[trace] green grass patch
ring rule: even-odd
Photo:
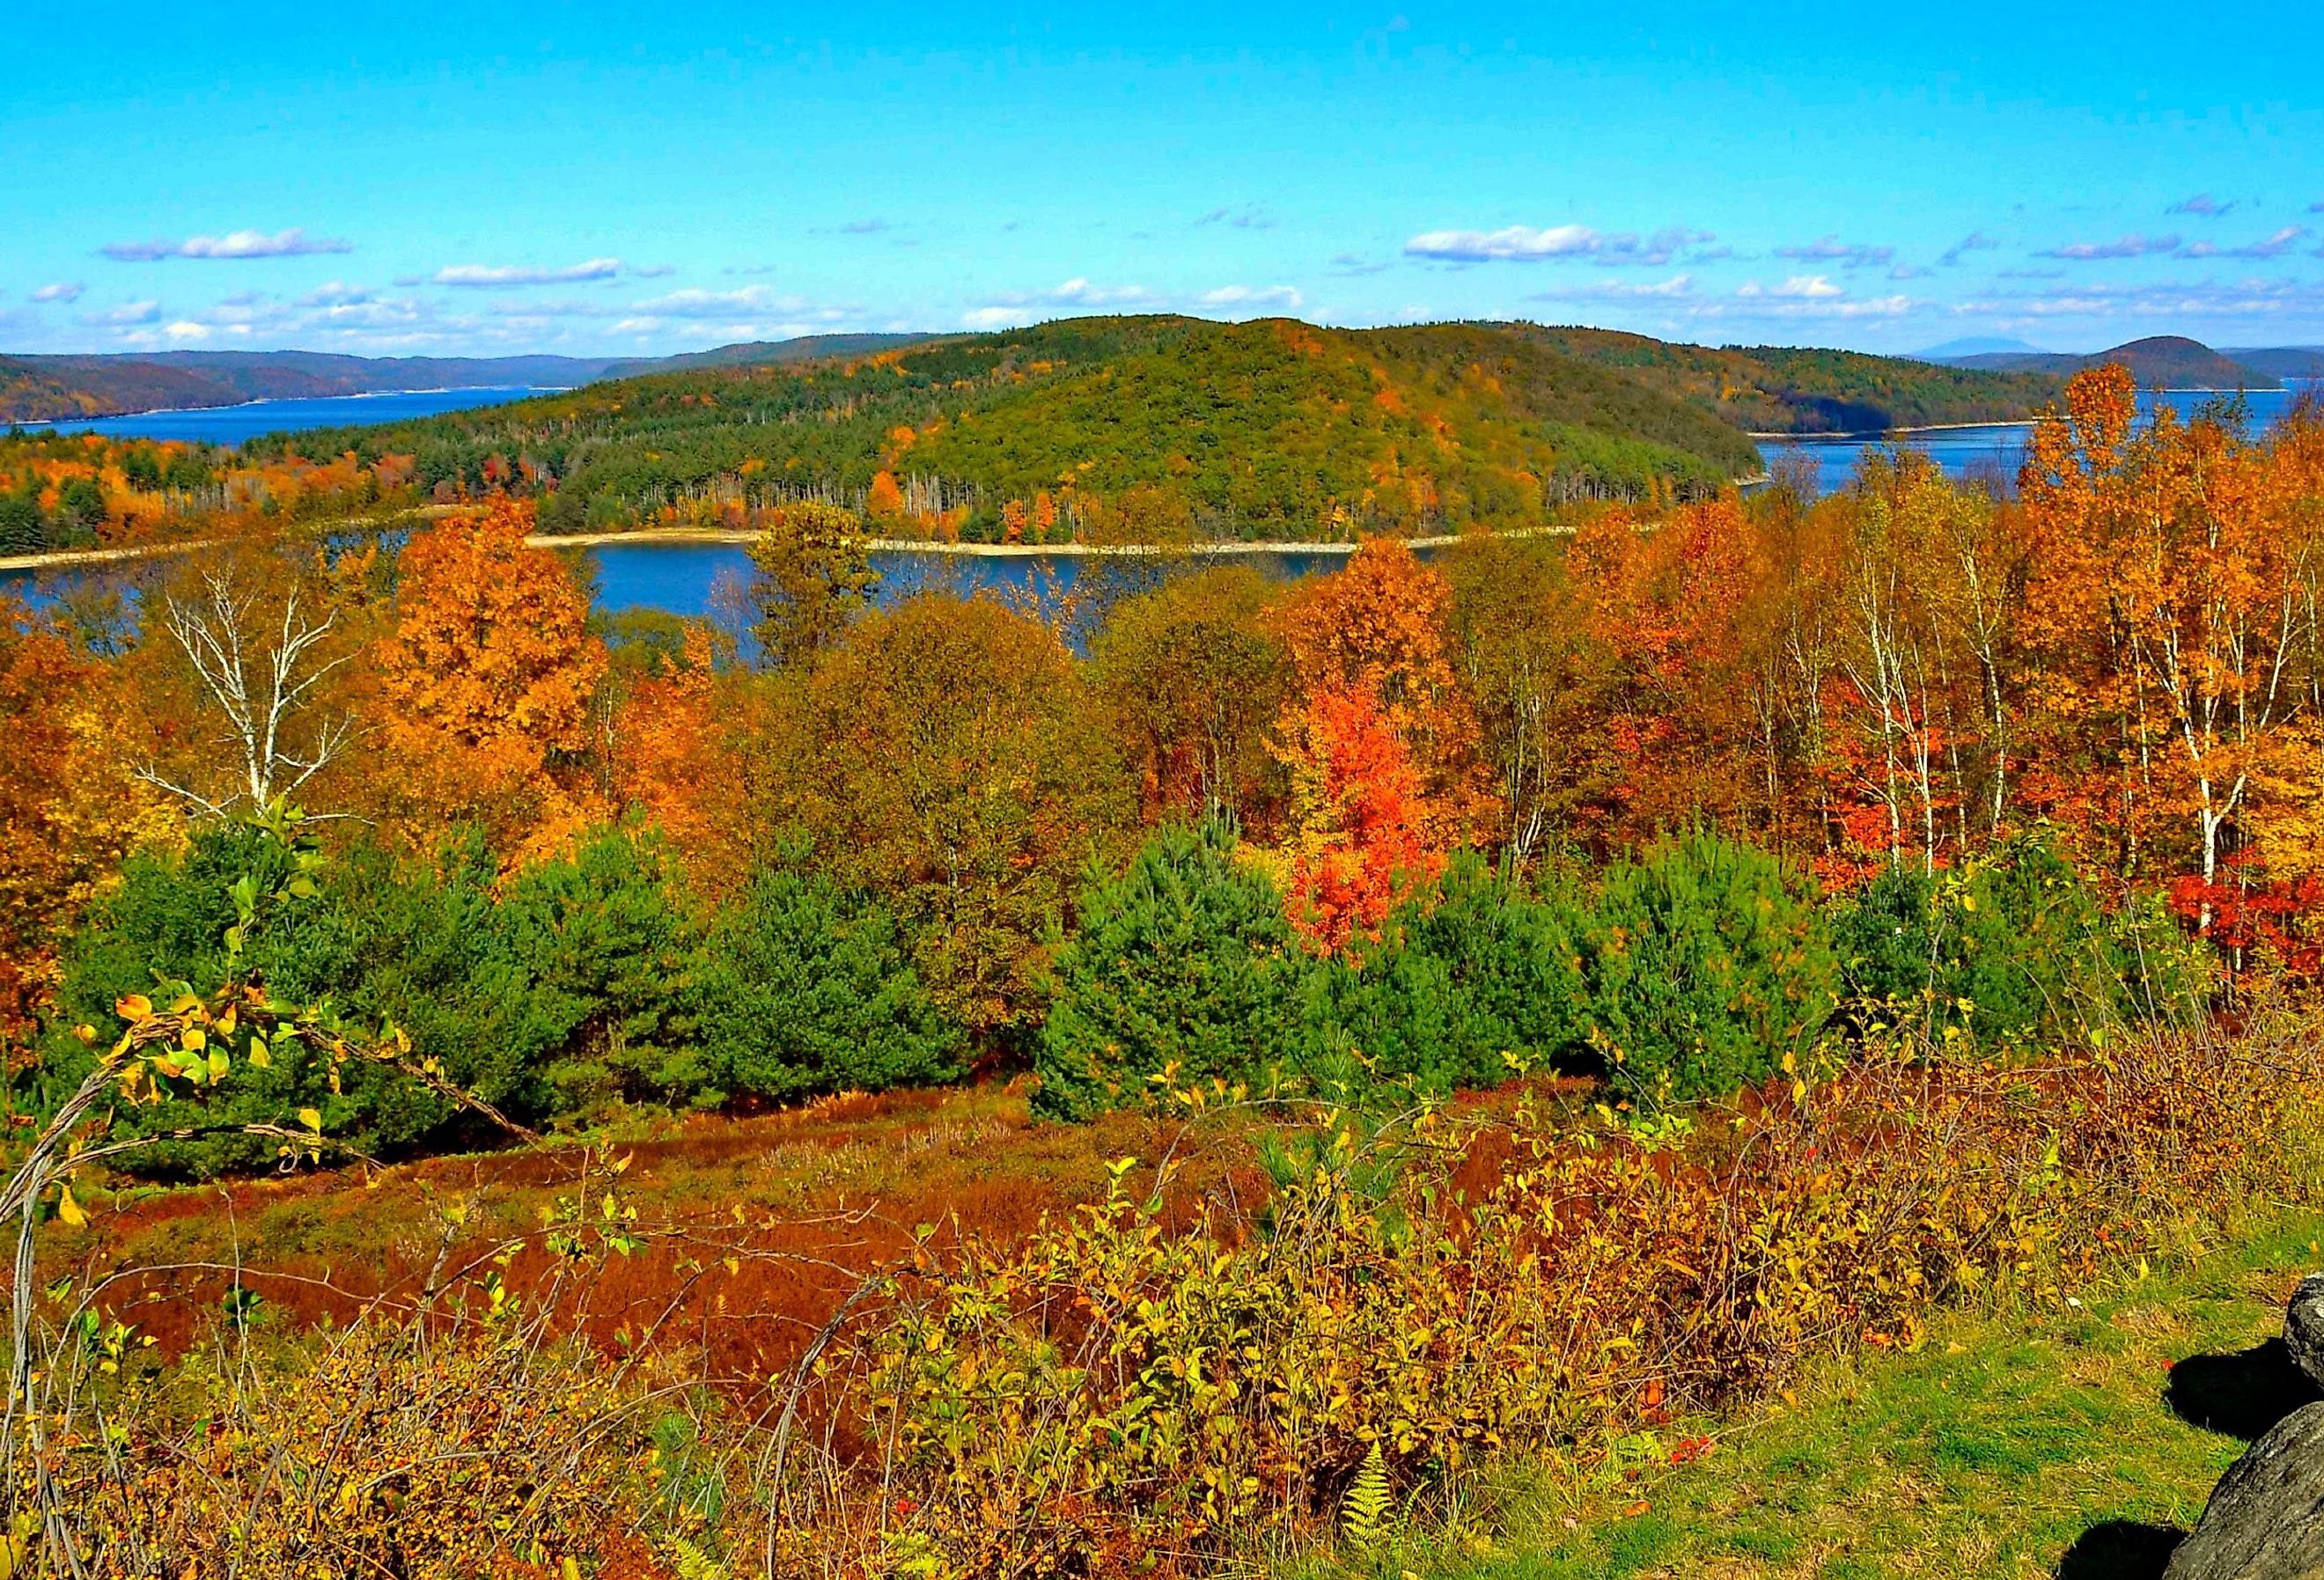
[[[2278,1345],[2284,1301],[2301,1274],[2324,1264],[2324,1216],[2310,1210],[2255,1212],[2238,1230],[2171,1268],[2085,1297],[2081,1307],[1953,1314],[1938,1320],[1919,1351],[1813,1365],[1797,1391],[1736,1420],[1679,1424],[1658,1433],[1651,1469],[1623,1478],[1550,1465],[1507,1473],[1453,1525],[1376,1552],[1295,1564],[1276,1572],[1306,1580],[1354,1576],[1425,1580],[1600,1580],[1611,1576],[1712,1576],[1719,1580],[1868,1580],[1893,1576],[2058,1576],[2061,1580],[2153,1580],[2180,1534],[2198,1520],[2216,1479],[2260,1430],[2309,1396]],[[1716,1439],[1709,1455],[1678,1469],[1667,1466],[1668,1446],[1699,1433]]]

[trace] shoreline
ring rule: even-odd
[[[871,551],[1000,559],[1064,558],[1198,558],[1303,554],[1345,558],[1360,546],[1356,541],[1284,541],[1105,545],[1074,543],[1049,545],[962,543],[929,540],[874,538],[864,541]],[[545,550],[600,548],[627,544],[747,547],[760,533],[733,529],[665,528],[641,531],[571,534],[530,534],[524,541],[528,547]],[[208,539],[0,557],[0,574],[61,570],[170,557],[208,548],[214,541]],[[1397,540],[1415,550],[1447,548],[1469,541],[1512,541],[1572,535],[1572,526],[1545,526],[1505,532],[1450,533]],[[422,507],[447,513],[453,507]],[[342,522],[341,527],[377,524]]]
[[[1351,555],[1360,545],[1352,541],[1293,541],[1280,540],[1128,544],[1062,543],[1058,544],[981,543],[921,539],[872,538],[862,541],[872,552],[916,553],[999,559],[1056,557],[1089,558],[1199,557],[1311,553],[1339,556]],[[761,534],[737,529],[660,528],[638,531],[571,534],[530,534],[525,541],[529,547],[548,549],[609,547],[628,543],[747,546]],[[1543,527],[1502,533],[1452,533],[1399,540],[1412,549],[1446,548],[1465,541],[1570,534],[1572,528]]]
[[[1799,443],[1857,439],[1877,441],[1893,434],[1932,433],[1990,428],[2032,428],[2039,418],[2015,419],[1922,425],[1877,430],[1809,433],[1747,431],[1747,437],[1760,442]]]

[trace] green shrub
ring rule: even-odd
[[[2094,1030],[2169,1018],[2198,1003],[2206,980],[2198,947],[2184,939],[2158,901],[2136,901],[2110,913],[2095,890],[2045,838],[2032,835],[1935,875],[1910,868],[1881,873],[1837,912],[1834,929],[1854,1021],[1911,1017],[1932,1036],[1968,1035],[1980,1046],[2000,1049],[2085,1043]]]
[[[1763,1080],[1778,1069],[1787,1054],[1805,1055],[1831,1013],[1839,977],[1814,884],[1766,853],[1702,830],[1656,845],[1641,860],[1620,863],[1606,875],[1583,947],[1592,1034],[1609,1064],[1609,1079],[1634,1100],[1654,1102],[1711,1097]]]
[[[561,1054],[543,1073],[563,1113],[588,1113],[616,1098],[647,1097],[682,1104],[703,1087],[709,1074],[681,1016],[701,932],[660,840],[650,830],[631,827],[601,831],[586,840],[572,855],[542,864],[521,873],[499,908],[498,925],[506,949],[530,983],[533,1015]]]
[[[710,1087],[697,1100],[707,1103],[738,1095],[779,1099],[847,1088],[869,1090],[950,1079],[960,1074],[965,1039],[961,1028],[942,1017],[904,952],[894,919],[883,906],[848,900],[829,878],[772,870],[759,873],[736,904],[715,919],[701,948],[691,1016]]]
[[[568,857],[530,871],[496,901],[496,865],[477,836],[455,836],[432,863],[394,854],[358,836],[322,868],[320,894],[286,906],[247,945],[248,967],[276,996],[304,1004],[328,999],[356,1022],[394,1021],[449,1080],[520,1122],[539,1125],[586,1112],[617,1095],[688,1099],[705,1078],[680,1011],[699,931],[651,836],[609,830]],[[114,1001],[166,980],[214,981],[225,970],[224,931],[235,917],[228,887],[247,873],[267,887],[287,875],[283,846],[245,827],[210,825],[195,832],[182,855],[139,855],[63,952],[60,1022],[105,1024]],[[240,1070],[216,1104],[175,1102],[124,1113],[121,1125],[140,1134],[205,1125],[291,1122],[300,1107],[318,1108],[332,1134],[373,1152],[493,1140],[475,1119],[415,1080],[383,1066],[351,1065],[335,1094],[325,1072],[288,1058],[266,1070]],[[167,1144],[140,1156],[139,1168],[205,1175],[267,1162],[272,1147],[251,1138],[226,1135]],[[42,1095],[51,1102],[88,1068],[88,1053],[60,1029],[44,1044]]]
[[[106,1026],[114,1003],[127,993],[154,993],[159,982],[213,983],[226,970],[224,932],[235,918],[229,886],[246,874],[268,889],[290,875],[285,846],[245,827],[209,826],[196,832],[182,853],[137,855],[125,864],[123,884],[99,904],[62,952],[59,1023],[43,1046],[42,1100],[54,1102],[89,1068],[88,1053],[61,1028],[79,1023]],[[322,895],[285,904],[247,943],[247,962],[254,977],[278,998],[308,1004],[329,997],[358,1021],[391,1015],[435,1052],[434,1031],[452,1005],[438,1002],[442,977],[425,962],[432,940],[420,920],[434,893],[420,893],[376,851],[362,851],[352,873],[327,868]],[[398,1072],[364,1063],[346,1067],[342,1091],[331,1091],[328,1071],[287,1051],[268,1068],[244,1067],[209,1100],[124,1110],[115,1125],[122,1135],[258,1123],[293,1125],[300,1108],[318,1109],[330,1132],[365,1151],[389,1150],[434,1135],[452,1113],[443,1100]],[[135,1167],[157,1172],[206,1175],[271,1161],[273,1144],[246,1136],[223,1134],[168,1142],[136,1156]],[[474,1083],[477,1072],[462,1058],[438,1056],[451,1079]],[[457,950],[465,919],[455,913],[441,919]],[[505,1002],[489,992],[476,995],[483,1003]]]
[[[1355,944],[1343,957],[1316,963],[1305,984],[1303,1065],[1328,1086],[1355,1078],[1358,1060],[1372,1076],[1437,1091],[1499,1085],[1520,1064],[1529,1067],[1572,1058],[1586,1047],[1582,982],[1576,940],[1582,919],[1578,908],[1559,894],[1537,895],[1522,883],[1504,881],[1474,852],[1455,857],[1434,890],[1407,900],[1392,913],[1377,942]]]
[[[1298,980],[1305,967],[1284,917],[1282,896],[1271,882],[1235,862],[1233,830],[1217,819],[1195,828],[1166,827],[1146,842],[1120,877],[1093,867],[1079,901],[1079,930],[1056,943],[1050,1011],[1039,1046],[1036,1111],[1053,1117],[1081,1118],[1136,1095],[1153,1076],[1175,1065],[1182,1079],[1243,1078],[1290,1052]]]

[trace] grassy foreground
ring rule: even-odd
[[[2324,1265],[2324,1215],[2259,1206],[2234,1234],[2175,1266],[2061,1311],[2013,1310],[1940,1318],[1919,1351],[1819,1367],[1792,1396],[1738,1422],[1679,1424],[1633,1444],[1641,1470],[1581,1479],[1548,1468],[1507,1478],[1464,1529],[1403,1539],[1285,1572],[1310,1580],[1345,1575],[1423,1580],[1591,1580],[1607,1576],[1716,1576],[1720,1580],[1868,1580],[1877,1576],[2058,1576],[2061,1580],[2153,1580],[2202,1511],[2214,1482],[2255,1436],[2316,1394],[2282,1352],[2283,1303],[2302,1273]],[[1670,1455],[1691,1456],[1699,1435],[1711,1439],[1710,1452],[1674,1470]]]

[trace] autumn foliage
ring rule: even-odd
[[[1419,554],[1379,538],[1301,582],[1146,556],[1090,568],[1086,624],[993,596],[878,596],[868,531],[939,524],[960,506],[906,464],[996,443],[964,420],[882,421],[860,500],[741,493],[704,505],[770,529],[712,621],[599,611],[560,558],[526,545],[549,476],[521,453],[484,457],[492,493],[373,550],[257,528],[152,580],[144,622],[83,589],[0,621],[0,716],[19,749],[0,770],[0,1030],[36,1126],[133,1053],[142,1071],[71,1119],[152,1175],[309,1164],[338,1141],[416,1153],[621,1119],[747,1153],[730,1200],[653,1220],[612,1157],[548,1147],[499,1160],[586,1206],[487,1236],[444,1210],[420,1298],[362,1310],[313,1263],[293,1273],[342,1331],[254,1328],[241,1290],[193,1280],[224,1363],[152,1371],[107,1274],[42,1285],[44,1418],[78,1423],[32,1453],[92,1575],[356,1568],[360,1552],[411,1573],[1169,1575],[1326,1538],[1359,1470],[1424,1509],[1511,1450],[1605,1460],[1630,1435],[1782,1387],[1804,1355],[1914,1344],[1932,1309],[1997,1292],[2041,1310],[2163,1248],[2163,1201],[2199,1230],[2219,1204],[2297,1187],[2277,1140],[2316,1131],[2313,1003],[2324,939],[2324,421],[2310,409],[2257,436],[2224,411],[2142,417],[2127,382],[2099,371],[2038,431],[2016,493],[1953,484],[1910,451],[1871,456],[1850,488],[1589,505],[1543,532]],[[867,1182],[860,1135],[778,1151],[709,1116],[973,1070],[1009,1123],[959,1126],[960,1176]],[[1429,467],[1406,383],[1341,364],[1385,450],[1356,515],[1413,519],[1504,483],[1490,468]],[[998,517],[1016,535],[1197,519],[1141,476],[1102,501],[1028,475]],[[294,1042],[246,1040],[295,995],[345,1007],[427,1065],[294,1067]],[[93,490],[161,491],[183,457],[42,453],[40,518]],[[75,1255],[109,1173],[57,1150],[22,1220]],[[386,458],[288,466],[267,497],[356,497]],[[1122,1157],[1167,1115],[1212,1167],[1194,1188]],[[1345,348],[1271,326],[1237,336],[1269,365]],[[284,784],[314,803],[321,849],[277,850]],[[790,1301],[746,1338],[730,1298],[779,1283]],[[240,973],[224,997],[175,990],[220,959]],[[624,1292],[619,1317],[557,1305],[587,1287]],[[229,817],[208,788],[230,779],[259,809]],[[1501,374],[1457,365],[1450,402]]]
[[[478,515],[455,518],[414,537],[401,557],[392,633],[378,653],[383,745],[408,796],[406,819],[416,833],[464,815],[484,819],[517,852],[553,849],[586,826],[599,805],[576,761],[589,743],[590,702],[607,663],[603,643],[586,632],[586,600],[550,554],[524,546],[532,516],[527,506],[498,500]]]

